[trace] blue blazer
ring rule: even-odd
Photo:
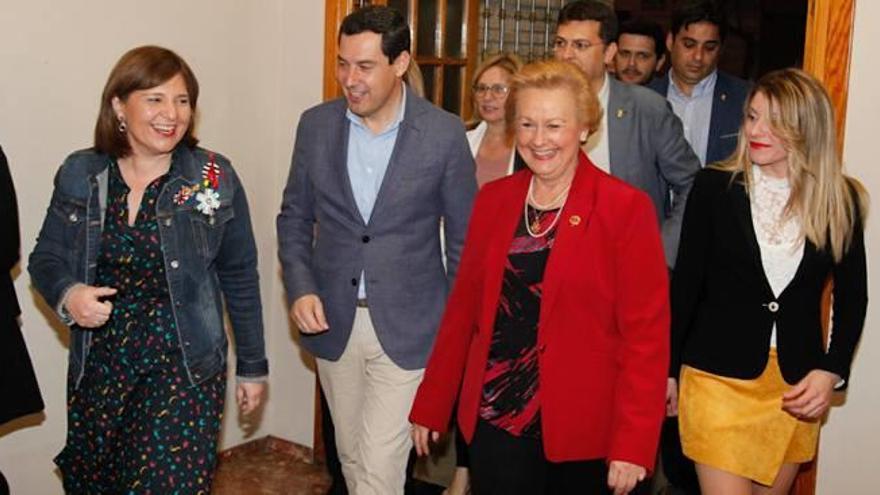
[[[344,351],[352,329],[357,299],[360,274],[364,272],[371,319],[384,352],[402,369],[422,369],[433,344],[448,293],[457,268],[476,189],[475,168],[461,119],[416,96],[407,88],[404,117],[370,219],[366,223],[358,210],[347,169],[347,148],[349,128],[345,99],[332,100],[305,111],[299,121],[289,177],[277,223],[279,250],[288,304],[307,293],[320,296],[330,330],[314,335],[303,335],[299,343],[319,359],[337,360]],[[446,268],[443,261],[440,236],[441,217],[445,236]]]
[[[751,87],[749,82],[719,71],[714,90],[706,159],[706,165],[725,159],[735,151],[737,142],[738,132],[743,120],[743,109]],[[656,91],[665,98],[668,92],[669,76],[654,78],[647,86]]]

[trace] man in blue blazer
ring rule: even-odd
[[[656,78],[648,85],[670,101],[674,111],[683,122],[685,136],[704,166],[731,156],[736,147],[738,131],[743,119],[743,107],[750,88],[749,83],[717,69],[726,33],[726,25],[723,13],[709,0],[699,0],[683,3],[673,12],[671,27],[666,40],[670,61],[670,70],[665,77]]]
[[[660,225],[667,264],[672,267],[676,257],[680,228],[687,195],[700,164],[698,159],[684,138],[681,123],[665,100],[654,92],[640,86],[623,83],[608,75],[605,66],[613,61],[617,49],[616,40],[618,21],[613,9],[600,0],[577,0],[560,9],[554,47],[555,58],[572,62],[587,74],[604,110],[599,129],[591,135],[585,145],[585,150],[593,163],[604,170],[647,193],[654,204]]]
[[[459,261],[476,187],[474,165],[461,120],[413,94],[401,80],[410,62],[410,31],[400,12],[386,7],[365,7],[345,17],[340,29],[336,77],[345,97],[318,105],[302,114],[298,127],[289,179],[277,223],[280,255],[291,318],[302,332],[301,345],[316,357],[320,379],[333,419],[342,469],[350,494],[403,494],[406,463],[411,446],[407,417],[429,353]],[[446,268],[440,242],[441,224],[445,234]]]

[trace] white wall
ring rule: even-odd
[[[24,258],[16,285],[23,308],[23,328],[47,406],[43,422],[21,427],[20,423],[0,429],[0,468],[8,477],[14,493],[60,494],[61,488],[51,460],[63,444],[66,424],[65,409],[66,330],[54,327],[39,309],[26,272],[26,257],[32,248],[50,196],[53,172],[70,151],[90,146],[101,89],[114,62],[128,49],[143,44],[158,44],[175,50],[190,63],[201,84],[199,136],[203,145],[230,156],[247,189],[259,250],[267,344],[271,368],[270,401],[261,421],[249,427],[240,425],[233,407],[228,407],[224,425],[224,448],[268,433],[308,445],[312,443],[314,376],[304,365],[287,325],[275,248],[274,220],[287,174],[294,127],[302,110],[320,101],[323,57],[323,2],[274,0],[155,0],[148,2],[97,0],[74,2],[32,0],[3,2],[0,13],[0,142],[8,158],[17,188],[21,219]]]
[[[852,379],[844,406],[833,409],[828,422],[822,432],[819,456],[818,494],[850,494],[857,495],[878,493],[880,460],[880,361],[880,305],[875,302],[869,304],[863,339],[852,370]],[[845,166],[849,173],[860,179],[872,194],[872,205],[866,231],[868,263],[869,298],[880,298],[880,265],[872,255],[880,250],[880,170],[877,159],[877,120],[880,115],[880,98],[877,91],[880,86],[880,66],[876,63],[877,51],[880,46],[880,32],[876,28],[876,21],[880,16],[880,2],[865,0],[856,2],[855,22],[844,153]]]

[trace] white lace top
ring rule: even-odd
[[[752,220],[758,243],[764,272],[775,297],[778,297],[793,278],[802,259],[804,243],[799,220],[796,216],[783,217],[785,206],[789,198],[791,188],[788,179],[780,179],[763,174],[760,166],[752,166],[754,185],[750,199]],[[776,327],[774,323],[770,343],[771,347],[776,347]]]

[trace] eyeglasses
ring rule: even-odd
[[[553,44],[554,50],[565,50],[570,44],[576,52],[583,52],[593,47],[598,47],[605,44],[603,41],[593,42],[586,40],[574,40],[570,42],[562,38],[555,39]]]
[[[499,97],[505,96],[508,93],[510,88],[508,86],[500,84],[487,85],[481,84],[477,84],[472,87],[473,93],[477,96],[483,96],[490,92],[492,96]]]

